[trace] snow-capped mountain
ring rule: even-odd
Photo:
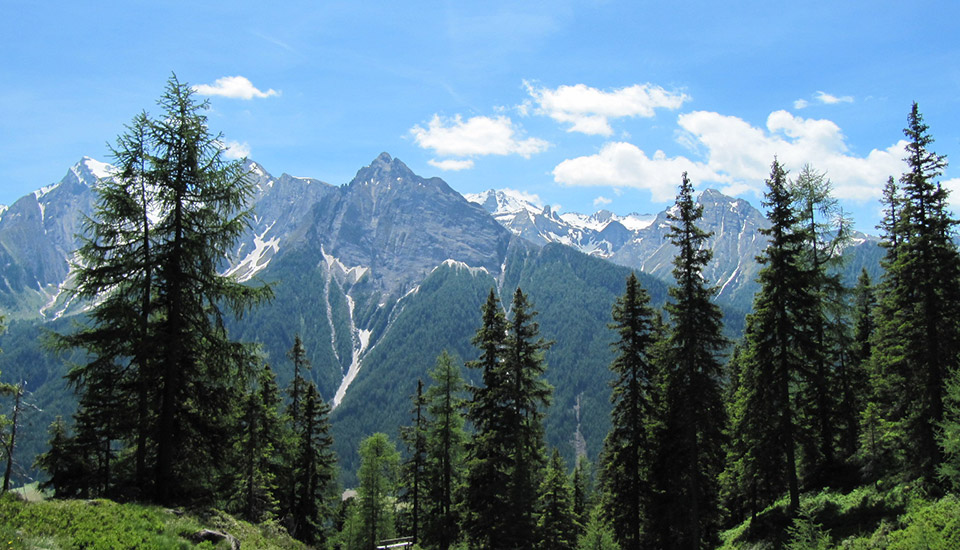
[[[653,222],[654,216],[637,214],[621,217],[604,210],[589,216],[576,213],[557,214],[549,205],[540,206],[532,202],[521,194],[510,190],[491,190],[482,193],[465,195],[466,199],[482,206],[502,225],[515,234],[537,244],[559,243],[571,246],[587,254],[609,259],[625,242],[631,232],[647,226]]]
[[[325,399],[333,402],[335,439],[345,470],[352,471],[356,445],[370,431],[395,432],[417,383],[444,349],[466,360],[476,355],[469,342],[478,325],[480,306],[493,288],[507,300],[515,288],[522,287],[540,312],[543,337],[557,342],[546,355],[558,414],[548,416],[547,435],[552,444],[561,445],[575,437],[584,414],[588,424],[603,425],[608,411],[609,315],[629,270],[638,268],[661,278],[639,274],[655,305],[665,302],[673,252],[667,237],[667,214],[618,216],[604,210],[592,215],[560,214],[511,194],[493,191],[466,199],[438,178],[421,178],[399,160],[384,153],[359,170],[351,182],[337,187],[315,179],[273,174],[254,161],[245,164],[255,186],[251,226],[223,262],[223,270],[246,280],[259,279],[273,284],[275,298],[228,327],[238,339],[260,342],[282,385],[291,377],[286,353],[299,333],[315,368],[310,372]],[[94,202],[93,184],[112,173],[112,167],[85,157],[58,183],[22,197],[0,216],[0,314],[21,320],[1,341],[0,369],[6,376],[18,368],[7,362],[29,355],[37,376],[30,388],[42,394],[46,381],[61,380],[63,365],[36,348],[27,355],[12,346],[34,345],[36,326],[82,311],[85,305],[70,301],[70,263],[84,215],[91,215]],[[706,275],[721,288],[720,301],[733,324],[744,310],[728,306],[749,293],[763,239],[758,230],[766,220],[747,203],[707,190],[698,199],[704,206],[703,229],[715,232],[710,244],[716,255]],[[598,451],[605,430],[581,433],[591,454]],[[576,404],[591,413],[572,414]]]

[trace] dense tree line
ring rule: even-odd
[[[86,324],[55,338],[57,346],[86,354],[67,376],[80,398],[71,423],[59,419],[51,426],[50,450],[38,458],[57,496],[218,505],[253,522],[276,520],[298,538],[314,546],[370,550],[390,539],[429,548],[523,549],[704,548],[718,546],[720,530],[754,517],[782,498],[787,515],[797,517],[802,492],[883,482],[915,482],[934,495],[960,489],[960,261],[945,189],[936,182],[947,162],[929,149],[933,141],[915,103],[907,120],[907,171],[884,188],[883,277],[875,283],[864,272],[852,290],[841,284],[839,260],[851,224],[833,200],[827,176],[806,165],[794,180],[774,158],[764,200],[770,225],[754,302],[742,340],[730,343],[723,337],[723,320],[703,271],[711,257],[691,181],[682,174],[675,207],[670,211],[671,241],[677,249],[668,304],[659,312],[634,274],[612,309],[611,427],[594,466],[581,455],[571,472],[558,450],[546,447],[543,424],[553,389],[546,381],[545,342],[530,298],[515,287],[508,305],[491,288],[474,338],[475,358],[466,362],[481,383],[467,385],[458,359],[444,352],[412,398],[410,423],[399,433],[403,453],[381,432],[360,444],[356,493],[339,495],[327,405],[304,373],[311,367],[299,335],[289,353],[294,378],[284,392],[254,346],[231,340],[222,319],[270,298],[270,288],[244,285],[218,274],[219,262],[247,224],[250,188],[238,163],[227,163],[188,87],[173,78],[160,102],[161,117],[137,116],[113,149],[120,173],[97,184],[98,203],[76,266],[79,297],[97,299]]]

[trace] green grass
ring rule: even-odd
[[[158,507],[133,504],[120,504],[107,500],[76,500],[25,502],[15,495],[1,495],[0,500],[0,550],[13,549],[159,549],[228,548],[226,542],[214,547],[211,543],[193,544],[184,537],[205,528],[229,533],[239,540],[243,549],[301,549],[306,547],[293,540],[274,524],[253,525],[240,521],[220,512],[183,513]]]

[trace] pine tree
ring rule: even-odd
[[[798,415],[797,390],[801,383],[801,374],[808,371],[813,363],[811,355],[817,353],[815,332],[809,323],[816,318],[811,273],[804,260],[805,234],[795,231],[798,221],[787,186],[786,173],[776,159],[772,166],[765,203],[771,227],[763,231],[770,241],[759,261],[764,265],[757,278],[761,287],[754,299],[753,313],[748,316],[734,416],[739,425],[733,426],[746,451],[743,473],[753,486],[746,490],[754,494],[753,503],[764,506],[787,490],[791,511],[799,506],[798,462],[795,450],[802,437]]]
[[[874,310],[876,303],[872,281],[866,269],[862,269],[853,293],[852,315],[853,319],[853,334],[849,356],[843,372],[838,373],[840,392],[837,411],[840,429],[839,447],[845,459],[849,461],[857,456],[860,438],[860,415],[864,408],[868,394],[869,380],[867,374],[866,364],[871,354],[870,342],[874,329]]]
[[[653,313],[650,307],[647,292],[640,285],[634,273],[627,278],[625,294],[614,304],[612,329],[616,331],[618,339],[613,345],[617,355],[609,367],[617,377],[613,383],[612,394],[611,429],[604,442],[600,470],[601,485],[606,497],[605,512],[614,528],[619,545],[626,550],[636,550],[645,544],[644,534],[649,531],[650,505],[655,494],[650,475],[655,461],[655,434],[659,431],[658,396],[660,389],[660,373],[651,356],[655,346]]]
[[[394,537],[394,510],[393,501],[396,490],[399,455],[394,445],[384,433],[376,433],[365,439],[360,446],[361,464],[358,473],[359,488],[358,486],[359,510],[363,525],[362,550],[374,550],[380,540]]]
[[[707,285],[703,277],[703,270],[712,256],[705,242],[711,236],[696,225],[702,214],[702,207],[694,202],[692,185],[684,172],[674,211],[669,216],[672,226],[670,234],[671,241],[678,249],[673,272],[676,283],[670,290],[671,301],[666,306],[671,322],[666,373],[666,415],[660,451],[668,465],[661,481],[667,485],[662,489],[667,509],[666,524],[658,525],[658,531],[667,534],[660,542],[662,547],[697,548],[716,544],[719,521],[719,490],[717,481],[724,465],[724,437],[726,418],[721,389],[722,366],[719,357],[726,341],[722,334],[722,312],[711,299],[715,289]]]
[[[459,368],[452,357],[445,350],[437,359],[437,363],[430,375],[433,382],[425,395],[428,420],[426,443],[425,494],[425,516],[423,524],[423,545],[446,550],[459,538],[459,512],[456,499],[463,486],[466,437],[462,413],[464,385]]]
[[[573,505],[572,488],[569,483],[565,465],[558,450],[554,449],[546,469],[540,492],[539,515],[537,525],[537,529],[539,533],[539,548],[546,550],[574,550],[577,540],[577,521],[574,514]]]

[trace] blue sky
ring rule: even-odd
[[[805,162],[828,174],[845,209],[852,212],[860,229],[874,232],[882,183],[902,170],[902,131],[912,101],[917,101],[935,139],[934,150],[960,163],[960,7],[954,2],[752,2],[553,1],[549,2],[276,2],[46,2],[4,0],[0,12],[0,204],[60,179],[84,154],[108,162],[107,147],[139,111],[157,112],[155,103],[172,71],[210,99],[209,122],[237,154],[246,154],[276,175],[285,172],[341,185],[384,150],[423,176],[439,176],[463,194],[499,187],[520,190],[567,211],[656,212],[672,202],[682,171],[687,170],[698,189],[714,187],[757,203],[774,154],[795,174]],[[960,189],[960,168],[949,167],[942,181]]]

